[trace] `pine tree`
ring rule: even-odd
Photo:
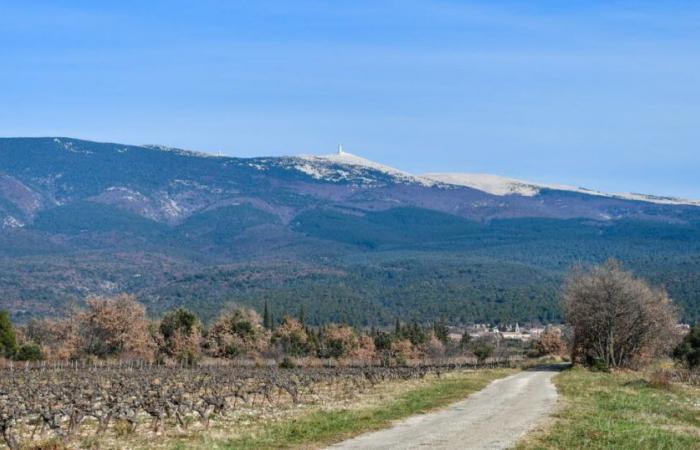
[[[425,332],[418,323],[414,321],[409,327],[408,325],[406,333],[408,338],[412,344],[417,345],[425,343],[427,341],[427,337]]]

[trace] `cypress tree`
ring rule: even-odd
[[[398,316],[395,320],[395,328],[394,333],[397,337],[400,336],[401,332],[401,324],[399,319]]]
[[[449,330],[444,319],[440,319],[439,321],[434,322],[433,327],[433,331],[435,335],[439,340],[445,344],[447,344],[449,337]]]
[[[303,304],[300,307],[298,318],[301,325],[305,325],[305,312]]]
[[[264,303],[263,322],[263,326],[268,330],[272,329],[272,321],[268,306],[267,300],[266,299]]]
[[[3,310],[4,311],[0,311],[0,355],[9,358],[13,357],[17,350],[16,336],[10,320],[8,312]]]

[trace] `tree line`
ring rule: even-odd
[[[427,326],[397,319],[392,330],[358,329],[346,324],[307,325],[303,305],[296,316],[286,315],[276,321],[265,301],[261,315],[255,309],[239,306],[229,306],[207,327],[194,312],[184,308],[171,309],[158,320],[149,320],[144,307],[133,296],[124,294],[111,297],[89,297],[82,309],[75,307],[63,318],[33,320],[20,327],[13,327],[7,312],[0,312],[0,356],[18,360],[75,360],[89,358],[136,358],[164,363],[174,362],[192,364],[205,358],[246,359],[273,358],[289,365],[295,360],[314,358],[402,364],[411,360],[470,354],[483,361],[497,350],[508,350],[509,345],[483,338],[474,339],[466,332],[457,340],[450,339],[446,320],[437,321]],[[527,348],[518,348],[532,356],[569,353],[572,362],[603,368],[638,367],[661,355],[672,355],[686,366],[693,368],[700,366],[700,324],[684,335],[677,325],[678,310],[663,288],[651,286],[644,280],[625,270],[619,262],[611,260],[602,265],[573,269],[564,285],[562,309],[566,324],[563,331],[549,329]]]
[[[275,320],[265,302],[262,315],[253,309],[239,306],[228,306],[210,325],[205,325],[194,312],[182,307],[169,311],[157,320],[149,320],[144,307],[131,295],[124,294],[111,297],[89,297],[83,309],[72,307],[71,313],[62,318],[36,319],[18,327],[13,327],[6,312],[0,315],[0,334],[3,357],[19,360],[141,359],[161,363],[195,364],[205,358],[248,359],[272,358],[288,365],[306,358],[361,361],[393,365],[424,358],[461,355],[474,355],[481,361],[492,355],[493,348],[483,343],[472,343],[467,333],[457,342],[450,340],[446,321],[439,321],[427,326],[397,320],[393,330],[359,329],[346,324],[306,325],[303,307],[296,316],[284,315],[281,320]]]

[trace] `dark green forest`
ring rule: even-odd
[[[259,308],[267,301],[276,318],[305,307],[309,323],[341,322],[365,326],[390,324],[397,316],[410,321],[428,322],[442,318],[453,324],[480,322],[556,322],[560,319],[558,303],[561,285],[570,268],[616,258],[638,275],[666,288],[678,305],[683,321],[692,322],[700,319],[700,229],[697,224],[677,224],[630,221],[598,222],[589,220],[509,219],[475,222],[438,212],[404,208],[357,216],[332,210],[301,213],[289,226],[300,239],[284,244],[294,248],[293,258],[282,249],[264,252],[253,259],[236,258],[236,249],[247,248],[238,239],[239,234],[262,223],[275,223],[261,211],[246,207],[231,207],[203,214],[175,227],[155,225],[140,217],[123,213],[119,219],[107,206],[93,205],[61,212],[51,211],[38,219],[35,226],[39,231],[50,221],[52,228],[61,230],[66,237],[78,236],[83,248],[68,255],[58,251],[4,260],[0,282],[7,292],[16,292],[27,301],[40,302],[47,311],[59,311],[67,298],[83,299],[84,293],[74,287],[85,279],[109,280],[136,294],[155,317],[176,306],[188,306],[210,321],[230,302]],[[115,256],[107,258],[102,248],[110,242],[121,250]],[[90,221],[79,218],[86,210],[92,216]],[[4,244],[5,253],[12,251],[12,242]],[[21,288],[30,278],[32,289]],[[206,254],[218,248],[213,257]]]

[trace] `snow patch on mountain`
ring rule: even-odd
[[[375,185],[378,181],[367,171],[375,171],[389,176],[398,183],[417,184],[428,187],[443,187],[458,186],[467,187],[498,196],[514,195],[532,197],[539,195],[542,190],[552,190],[572,192],[588,195],[660,204],[700,206],[700,201],[635,193],[607,193],[586,188],[559,184],[536,183],[490,174],[458,173],[431,173],[415,175],[346,152],[341,149],[336,153],[328,155],[301,155],[292,167],[316,179],[335,182],[348,181],[366,185]]]
[[[73,141],[64,141],[58,138],[54,138],[53,141],[62,148],[67,151],[73,153],[84,154],[88,155],[93,153],[92,151],[88,150],[81,149],[75,145]]]
[[[700,206],[700,201],[635,193],[607,193],[580,187],[556,184],[534,183],[500,176],[485,174],[459,173],[428,173],[421,176],[437,182],[451,185],[467,187],[500,196],[511,195],[516,195],[532,197],[538,195],[543,189],[573,192],[589,195],[635,201],[641,201],[659,204]]]
[[[191,150],[188,150],[177,148],[160,145],[145,144],[140,146],[142,148],[146,148],[146,149],[172,153],[182,156],[190,157],[207,158],[226,158],[219,154],[214,154]]]
[[[183,213],[183,209],[174,199],[166,197],[166,198],[161,199],[161,210],[164,214],[170,218],[175,219],[180,217]]]
[[[19,228],[24,227],[24,223],[14,217],[14,216],[9,215],[4,218],[3,217],[2,226],[4,228]]]
[[[106,193],[100,196],[104,199],[116,200],[119,199],[124,200],[128,202],[147,202],[148,198],[143,194],[137,191],[132,190],[126,187],[120,186],[111,186],[106,189]]]
[[[529,183],[496,175],[484,174],[441,173],[427,173],[422,177],[450,185],[468,187],[499,196],[512,195],[518,195],[531,197],[539,194],[540,188],[536,185]]]
[[[294,168],[316,179],[335,181],[358,181],[364,184],[376,184],[374,180],[367,171],[379,172],[389,176],[397,182],[404,183],[414,183],[429,187],[439,184],[432,180],[410,174],[392,167],[378,163],[341,150],[334,154],[324,155],[302,155],[295,159],[300,161]]]

